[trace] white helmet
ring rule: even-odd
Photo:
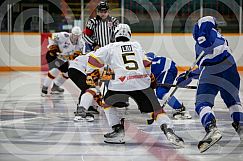
[[[125,37],[129,39],[130,41],[131,37],[131,31],[130,27],[126,24],[119,24],[115,29],[115,30],[114,34],[115,32],[115,38],[121,37]]]
[[[82,34],[82,32],[80,28],[81,27],[75,26],[74,26],[71,31],[71,32],[73,35],[77,35],[78,36]]]

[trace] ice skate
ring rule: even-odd
[[[123,118],[121,121],[121,124],[119,124],[112,126],[113,131],[110,133],[108,133],[104,135],[105,139],[104,141],[105,143],[114,144],[123,144],[125,143],[124,139],[125,135],[124,127]]]
[[[173,118],[178,119],[176,120],[190,119],[193,117],[189,114],[189,112],[185,110],[185,107],[182,103],[182,108],[175,111],[175,113],[173,113]]]
[[[239,122],[233,122],[232,125],[233,126],[235,130],[238,134],[240,136],[240,140],[243,141],[243,131],[242,126],[240,126]]]
[[[205,136],[199,143],[198,146],[199,151],[202,153],[209,149],[210,147],[219,141],[222,137],[221,132],[217,129],[216,125],[212,124],[210,124],[208,129],[206,129],[207,134]]]
[[[90,113],[87,113],[84,107],[80,106],[77,106],[77,111],[73,113],[75,114],[74,120],[75,122],[86,121],[90,122],[94,121],[94,115]]]
[[[162,131],[163,131],[167,138],[169,142],[170,142],[174,145],[178,146],[179,147],[184,147],[184,142],[182,138],[176,135],[172,129],[171,128],[167,128],[167,125],[166,124],[162,124],[160,127]]]
[[[53,86],[51,90],[51,94],[61,94],[65,91],[63,90],[65,89],[61,88],[55,84],[53,84]]]
[[[99,112],[95,107],[91,106],[88,108],[88,112],[92,114],[99,114]]]
[[[43,86],[42,88],[41,95],[43,97],[47,96],[48,92],[48,87]]]

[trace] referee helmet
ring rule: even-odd
[[[105,1],[101,1],[97,6],[97,10],[100,11],[108,10],[109,8],[109,6],[107,2]]]

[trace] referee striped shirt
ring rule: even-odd
[[[90,44],[94,47],[94,46],[98,45],[102,47],[112,42],[115,42],[114,32],[115,28],[119,23],[118,19],[114,17],[108,16],[106,20],[102,20],[98,15],[97,17],[90,19],[89,20],[86,25],[86,27],[83,33],[83,37],[84,41]]]

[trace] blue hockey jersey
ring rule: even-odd
[[[152,60],[151,71],[155,76],[155,78],[158,80],[156,81],[160,83],[165,82],[162,80],[166,79],[165,76],[166,78],[166,73],[169,71],[175,74],[176,77],[177,73],[177,70],[175,62],[170,59],[165,57],[159,57],[161,56],[157,57],[156,57]]]
[[[196,54],[196,58],[200,55],[203,50],[206,55],[197,63],[197,65],[202,66],[204,66],[213,65],[223,61],[224,60],[230,55],[230,51],[227,40],[215,29],[217,25],[216,26],[215,18],[214,18],[210,16],[208,16],[201,18],[195,25],[193,31],[193,38],[194,38],[196,42],[195,47]]]

